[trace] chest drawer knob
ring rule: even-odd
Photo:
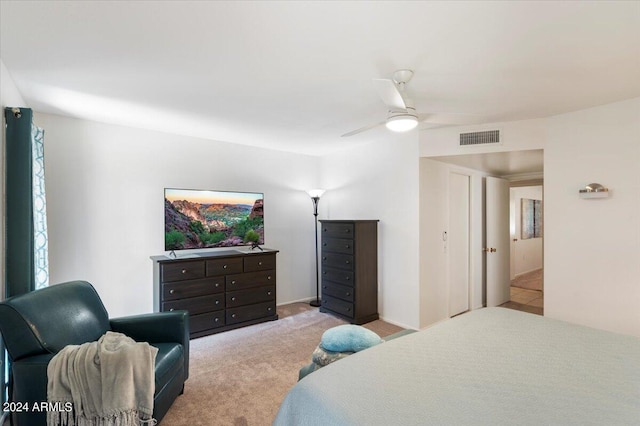
[[[236,283],[235,279],[234,281],[233,279],[231,282],[232,285]]]
[[[350,264],[350,262],[351,261],[347,260],[346,259],[345,264]]]
[[[173,290],[172,288],[169,292],[170,294],[174,294],[175,292],[174,288]]]
[[[350,279],[349,275],[348,277],[347,275],[345,278],[346,281],[349,281]]]
[[[219,318],[216,317],[214,320],[214,322],[217,322],[215,323],[219,322]]]
[[[273,279],[272,278],[270,275],[266,278],[269,280]]]
[[[215,285],[215,286],[217,289],[220,285],[220,283],[216,282]]]
[[[187,270],[186,269],[182,269],[181,272],[182,274],[186,274],[187,272]]]
[[[350,296],[350,292],[346,292],[346,296]]]
[[[170,308],[169,311],[172,312],[174,311],[174,308]]]
[[[346,249],[349,249],[350,247],[349,243],[348,245],[347,243],[345,246]]]
[[[231,301],[235,301],[236,299],[236,297],[232,297],[231,300]]]
[[[261,261],[259,261],[258,264],[260,266],[262,266],[263,262]]]
[[[216,300],[215,303],[217,305],[219,305],[220,301],[218,300]]]
[[[235,313],[231,315],[232,318],[236,318],[237,315]]]
[[[267,294],[269,296],[273,293],[270,291],[268,291]]]
[[[223,265],[223,269],[227,269],[227,265],[225,265],[227,264]]]
[[[270,313],[272,310],[272,308],[270,307],[267,309]]]

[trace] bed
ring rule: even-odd
[[[593,329],[504,308],[485,308],[462,315],[425,330],[384,343],[342,359],[309,375],[296,384],[286,396],[274,421],[274,426],[351,425],[634,425],[640,424],[640,339]]]

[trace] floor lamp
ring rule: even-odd
[[[314,307],[319,307],[321,304],[319,293],[319,274],[318,251],[318,205],[320,197],[324,194],[325,190],[319,189],[314,189],[312,190],[308,190],[307,192],[311,198],[313,205],[314,209],[315,225],[315,252],[316,274],[316,299],[310,302],[310,305]]]

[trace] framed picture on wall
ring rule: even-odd
[[[521,201],[521,239],[539,238],[542,237],[542,201],[522,198]]]

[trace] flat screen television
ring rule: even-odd
[[[165,251],[240,246],[258,244],[264,244],[264,218],[263,193],[237,192],[164,188],[164,199]]]

